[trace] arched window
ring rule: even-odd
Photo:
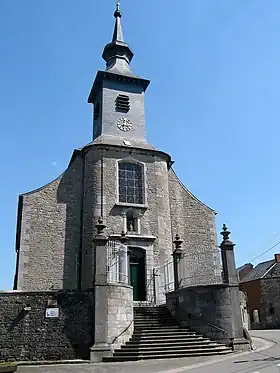
[[[118,173],[119,185],[119,202],[124,203],[143,204],[144,200],[143,193],[143,169],[142,165],[136,163],[126,162],[119,162],[119,169]]]

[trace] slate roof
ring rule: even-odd
[[[278,277],[279,279],[280,275],[280,263],[277,262],[275,265],[276,266],[271,267],[271,268],[268,273],[263,277],[265,278],[274,278]]]
[[[268,261],[260,263],[255,267],[243,278],[241,282],[243,283],[246,282],[263,278],[263,277],[270,268],[275,264],[275,260],[271,260],[269,261]],[[280,267],[279,265],[280,263],[276,263],[278,264],[271,270],[273,271],[275,267],[279,267],[278,270],[279,276],[280,274]],[[267,277],[268,273],[265,277],[266,279]]]

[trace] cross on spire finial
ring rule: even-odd
[[[114,14],[115,18],[119,18],[117,17],[121,18],[122,15],[120,9],[120,0],[116,0],[116,10]]]
[[[116,0],[116,6],[114,14],[115,20],[115,25],[112,39],[111,43],[107,44],[104,49],[102,56],[106,63],[106,71],[113,71],[117,73],[128,74],[132,74],[131,70],[129,65],[134,55],[128,45],[125,41],[123,35],[121,21],[122,14],[120,8],[120,0]]]

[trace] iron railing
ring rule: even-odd
[[[128,269],[127,246],[122,244],[116,240],[109,239],[107,245],[107,279],[108,283],[123,283],[128,284],[129,277],[128,276]]]

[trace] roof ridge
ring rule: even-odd
[[[256,280],[263,278],[264,274],[265,276],[273,266],[275,262],[274,259],[259,263],[241,280],[241,283]]]
[[[263,278],[276,266],[277,262],[274,262],[268,269],[261,278]]]

